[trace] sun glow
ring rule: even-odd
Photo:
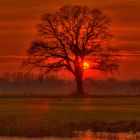
[[[88,62],[84,62],[83,65],[84,69],[88,69],[89,67],[89,63]]]

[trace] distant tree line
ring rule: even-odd
[[[32,73],[28,73],[19,72],[15,73],[4,73],[0,74],[0,95],[10,95],[8,94],[17,95],[32,95],[36,94],[39,95],[44,94],[55,95],[59,95],[66,94],[64,95],[70,94],[75,91],[75,86],[74,81],[61,79],[57,77],[52,75],[48,76],[36,75]],[[140,80],[136,79],[132,80],[118,80],[114,78],[109,78],[105,80],[94,80],[91,78],[89,79],[85,79],[84,82],[86,92],[90,94],[105,95],[111,95],[109,94],[118,95],[124,94],[127,95],[140,95]]]
[[[7,73],[0,74],[0,94],[27,94],[25,95],[30,94],[51,94],[58,93],[56,94],[66,93],[67,88],[70,88],[67,85],[67,81],[62,80],[57,78],[57,77],[52,75],[48,76],[38,75],[31,73],[25,73],[19,72],[15,73],[11,73],[5,72]]]

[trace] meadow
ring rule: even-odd
[[[94,132],[109,132],[113,133],[126,132],[131,132],[135,133],[140,131],[140,97],[105,97],[83,98],[47,98],[17,97],[10,98],[6,97],[0,97],[0,136],[14,136],[37,137],[50,136],[71,137],[76,136],[79,131],[85,131],[90,129]]]

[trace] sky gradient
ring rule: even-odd
[[[43,13],[47,12],[51,12],[55,11],[62,6],[68,4],[79,4],[101,9],[104,13],[112,18],[112,25],[110,29],[114,36],[112,43],[114,47],[120,48],[122,54],[126,56],[122,58],[122,61],[120,69],[120,73],[116,75],[117,78],[122,79],[131,79],[140,78],[140,1],[138,0],[79,0],[0,0],[0,73],[6,71],[10,72],[23,71],[20,68],[22,60],[26,55],[26,51],[30,45],[30,44],[35,38],[37,33],[36,30],[36,25],[40,22],[40,18]]]

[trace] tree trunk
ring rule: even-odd
[[[76,76],[76,86],[77,84],[76,96],[83,96],[84,95],[84,91],[83,80],[83,74],[78,73]]]

